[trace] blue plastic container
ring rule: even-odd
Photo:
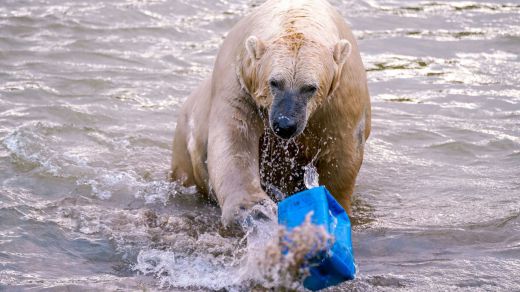
[[[323,226],[335,239],[333,246],[327,251],[325,255],[317,256],[311,261],[310,275],[303,280],[304,287],[314,291],[338,284],[344,281],[354,279],[356,271],[353,251],[351,239],[351,223],[345,211],[324,186],[320,186],[315,188],[297,193],[278,203],[278,223],[286,226],[288,230],[298,226],[303,223],[307,214],[312,211],[314,212],[311,221],[314,224]]]

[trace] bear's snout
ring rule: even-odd
[[[273,130],[275,134],[284,139],[288,139],[296,135],[298,129],[298,125],[296,121],[295,120],[283,115],[279,115],[281,116],[276,117],[273,122]]]
[[[273,131],[278,137],[285,139],[289,139],[298,135],[304,130],[306,123],[306,115],[307,99],[291,90],[285,90],[283,91],[278,91],[274,98],[270,113],[270,124]]]

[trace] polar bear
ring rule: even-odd
[[[304,188],[304,168],[313,165],[319,174],[319,183],[326,186],[342,206],[351,214],[351,199],[356,177],[362,163],[365,142],[370,133],[371,109],[365,71],[356,42],[349,27],[339,13],[326,0],[269,0],[238,22],[227,35],[216,58],[212,75],[189,96],[179,113],[174,137],[171,179],[188,186],[195,185],[199,191],[217,199],[222,211],[222,220],[225,225],[235,222],[256,204],[272,204],[278,194],[289,195]]]

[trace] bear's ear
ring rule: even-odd
[[[248,37],[245,43],[246,49],[249,55],[253,60],[257,60],[261,58],[265,51],[265,46],[261,40],[260,40],[255,36],[251,36],[249,37]]]
[[[338,87],[341,79],[341,74],[343,66],[347,59],[351,55],[352,46],[349,41],[345,39],[341,39],[333,48],[333,56],[334,60],[337,65],[336,71],[333,78],[332,85],[329,91],[328,96],[332,95]]]
[[[335,61],[338,65],[342,65],[347,59],[351,53],[352,47],[350,42],[349,41],[345,39],[341,39],[335,46],[334,48],[333,55]]]

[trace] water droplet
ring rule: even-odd
[[[311,189],[319,186],[319,175],[315,166],[311,163],[307,164],[304,169],[304,183],[307,189]]]

